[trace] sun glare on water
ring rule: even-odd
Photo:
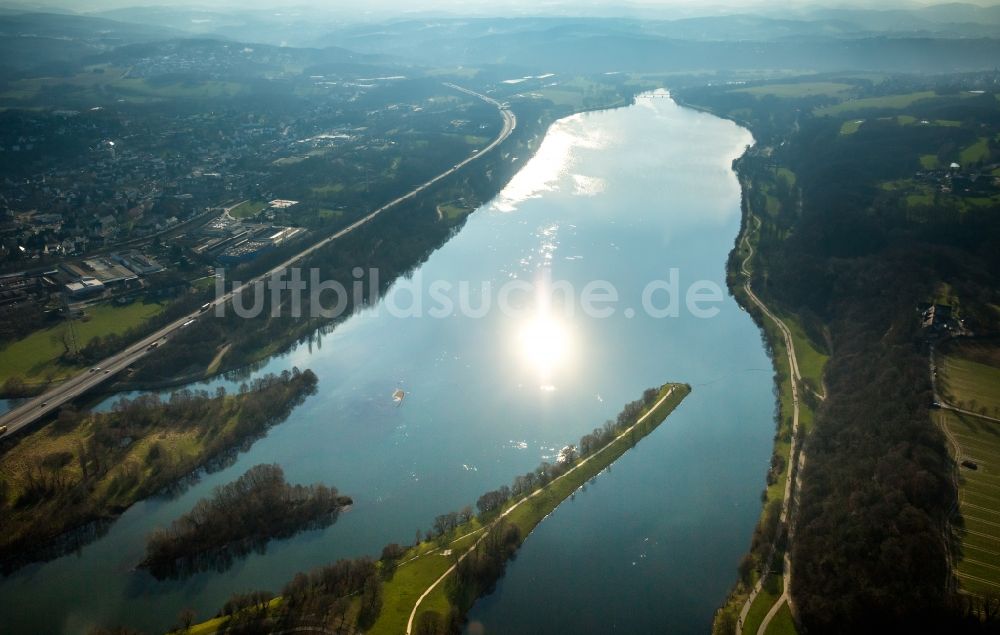
[[[543,390],[553,390],[552,382],[557,371],[568,363],[572,350],[572,339],[569,326],[563,321],[546,313],[541,313],[526,321],[520,328],[519,337],[519,344],[521,356],[526,365],[535,372]]]

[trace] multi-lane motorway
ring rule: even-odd
[[[39,396],[27,401],[0,418],[0,428],[6,425],[6,430],[0,437],[11,435],[112,378],[160,346],[169,345],[170,337],[193,321],[213,315],[215,306],[227,303],[236,295],[255,284],[285,270],[317,250],[365,225],[384,212],[416,196],[431,186],[491,151],[509,137],[516,127],[516,117],[506,105],[479,93],[453,84],[444,85],[480,99],[497,107],[503,118],[503,127],[498,136],[486,147],[403,195],[387,203],[355,222],[305,249],[272,269],[217,298],[197,312],[178,319],[151,335],[99,363],[95,367],[68,379]]]

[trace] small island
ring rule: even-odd
[[[318,484],[308,486],[287,484],[281,466],[261,464],[251,468],[234,482],[215,488],[212,496],[198,501],[190,511],[174,521],[169,528],[156,530],[148,539],[145,559],[140,565],[158,578],[177,577],[208,569],[225,569],[235,558],[263,548],[271,539],[288,537],[300,531],[328,526],[334,522],[342,508],[352,504],[351,498],[338,495],[337,489]]]
[[[29,562],[51,558],[81,546],[99,536],[117,516],[134,503],[163,490],[182,487],[201,470],[222,466],[285,418],[307,396],[316,392],[317,378],[311,370],[295,370],[264,376],[244,384],[236,394],[227,394],[220,388],[216,392],[179,390],[164,399],[152,394],[117,402],[109,412],[86,413],[64,408],[55,420],[37,430],[6,451],[0,464],[0,516],[3,520],[0,535],[0,570],[9,572]]]

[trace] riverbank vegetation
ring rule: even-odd
[[[805,443],[800,496],[793,509],[790,545],[792,614],[797,623],[812,633],[940,624],[943,630],[978,627],[965,598],[956,596],[950,564],[957,545],[947,529],[955,499],[954,468],[942,434],[929,415],[931,396],[926,342],[943,326],[923,328],[919,307],[934,300],[943,283],[961,300],[955,327],[990,333],[997,330],[1000,219],[991,200],[997,195],[991,173],[1000,154],[992,145],[959,168],[928,168],[962,161],[962,152],[982,137],[1000,134],[993,73],[943,77],[816,77],[757,83],[753,94],[719,85],[679,91],[680,99],[748,124],[759,143],[738,161],[748,212],[761,220],[753,269],[753,289],[777,314],[798,316],[803,335],[830,356],[822,373],[827,399],[816,405],[815,424]],[[850,84],[852,89],[834,94],[797,95],[786,86],[820,80]]]
[[[255,550],[263,550],[270,539],[289,537],[302,530],[326,527],[334,522],[341,509],[352,502],[350,498],[338,495],[337,489],[318,484],[308,486],[288,484],[285,480],[283,470],[277,465],[256,465],[233,482],[216,488],[211,497],[199,500],[191,510],[177,519],[167,528],[157,530],[148,537],[145,560],[140,564],[158,578],[177,577],[212,568],[219,570],[226,568],[237,558]]]
[[[263,377],[242,386],[237,394],[227,395],[221,388],[213,394],[203,391],[180,390],[161,400],[156,394],[118,401],[109,412],[83,413],[64,407],[55,421],[4,449],[0,464],[0,560],[7,569],[69,550],[93,538],[107,523],[137,501],[167,488],[179,486],[199,468],[221,465],[266,432],[269,427],[285,418],[298,403],[316,390],[317,378],[311,371],[294,371]]]
[[[45,318],[33,323],[33,328],[44,327],[20,338],[15,337],[5,342],[0,350],[0,393],[15,397],[30,393],[33,387],[57,380],[85,368],[86,361],[80,355],[82,350],[105,338],[117,338],[163,312],[165,305],[158,302],[138,300],[125,305],[117,305],[109,303],[92,305],[82,310],[81,314],[70,319],[62,318],[48,325]]]
[[[397,635],[404,632],[413,613],[413,632],[425,635],[460,633],[465,614],[476,599],[490,592],[525,538],[542,519],[661,424],[691,391],[689,385],[671,384],[644,392],[643,398],[626,406],[616,419],[584,435],[578,447],[565,449],[559,463],[544,462],[533,471],[516,477],[511,483],[486,493],[477,500],[478,514],[470,507],[438,516],[427,533],[418,532],[414,545],[387,544],[377,562],[366,559],[339,562],[330,566],[353,574],[332,577],[343,584],[325,583],[325,568],[311,574],[298,574],[277,599],[265,592],[259,593],[260,602],[243,602],[245,609],[231,610],[235,603],[208,622],[193,627],[189,632],[204,635],[217,632],[272,633],[297,628],[321,629],[335,633],[350,633],[362,630],[370,635]]]

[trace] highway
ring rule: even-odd
[[[453,84],[445,83],[446,86],[482,100],[497,107],[503,118],[503,127],[499,134],[489,145],[402,196],[387,203],[355,222],[307,248],[263,274],[243,284],[224,295],[213,300],[207,307],[182,317],[122,351],[98,363],[95,367],[70,378],[0,417],[0,426],[8,427],[0,438],[12,435],[110,379],[144,357],[157,347],[169,344],[170,337],[193,321],[212,314],[215,307],[228,302],[236,295],[260,281],[265,281],[273,275],[286,269],[320,249],[370,222],[381,214],[410,199],[494,149],[511,135],[516,127],[516,116],[506,105],[484,95]]]

